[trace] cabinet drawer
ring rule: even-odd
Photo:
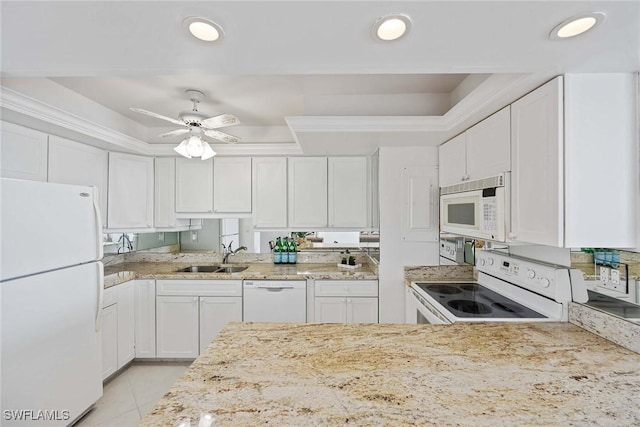
[[[156,280],[156,294],[160,295],[175,296],[179,295],[186,296],[242,296],[242,280],[190,280]]]
[[[102,308],[104,308],[114,304],[117,302],[117,295],[116,286],[113,286],[109,288],[104,290]]]
[[[319,297],[342,296],[353,296],[376,297],[378,296],[378,280],[315,280],[315,296]]]

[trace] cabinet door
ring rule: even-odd
[[[134,298],[135,306],[135,334],[135,358],[156,358],[156,309],[155,280],[137,280],[134,282],[135,294]]]
[[[229,322],[242,322],[242,297],[200,297],[200,336],[199,340],[200,346],[200,353],[202,353],[210,343]]]
[[[401,194],[401,223],[402,241],[437,241],[439,237],[438,208],[439,204],[438,187],[438,171],[436,167],[430,166],[407,166],[402,169]]]
[[[107,226],[108,156],[108,152],[91,146],[51,135],[49,139],[48,174],[48,181],[58,183],[80,185],[94,186],[98,188],[98,198],[101,211],[103,225]]]
[[[462,133],[439,147],[439,181],[441,187],[459,183],[466,179],[466,134]]]
[[[112,305],[104,308],[101,314],[101,330],[102,352],[102,379],[105,379],[117,371],[118,367],[118,321],[117,304]]]
[[[327,227],[327,157],[295,157],[288,159],[288,199],[289,227]]]
[[[214,202],[213,204],[215,213],[251,213],[251,199],[252,173],[251,158],[247,157],[216,157],[214,160]]]
[[[346,298],[332,297],[316,297],[314,301],[315,322],[324,323],[347,323],[347,307]]]
[[[176,182],[175,186],[176,196],[176,212],[183,213],[213,213],[213,159],[203,161],[195,159],[178,158],[176,161]]]
[[[194,358],[198,356],[199,352],[199,330],[198,297],[192,296],[157,296],[156,301],[157,325],[156,332],[157,354],[157,358]]]
[[[466,131],[466,151],[467,173],[470,180],[475,180],[497,175],[511,170],[511,159],[510,152],[511,130],[510,107],[509,105]]]
[[[108,218],[108,228],[117,229],[122,228],[126,229],[133,228],[151,228],[153,224],[153,194],[154,190],[153,177],[154,173],[153,158],[135,155],[110,152],[109,157]]]
[[[3,121],[0,124],[0,176],[8,178],[12,178],[41,181],[47,181],[47,135],[41,132]]]
[[[134,358],[135,354],[134,345],[135,347],[135,330],[134,297],[134,282],[130,281],[116,286],[117,296],[117,303],[116,305],[118,314],[117,319],[118,343],[117,347],[118,351],[118,370]]]
[[[563,246],[563,115],[562,78],[558,77],[512,104],[511,108],[512,124],[512,166],[511,217],[512,231],[509,236],[511,240],[555,246]]]
[[[379,188],[379,151],[376,151],[371,158],[371,202],[370,225],[371,229],[375,231],[379,230],[380,224]]]
[[[328,159],[328,227],[341,227],[364,228],[368,226],[369,189],[368,182],[368,163],[366,157],[337,157]]]
[[[276,158],[256,158],[252,159],[253,167],[253,183],[252,187],[253,209],[253,219],[255,228],[279,228],[287,226],[287,159],[283,157]]]
[[[378,323],[378,298],[347,298],[347,323]]]
[[[176,225],[175,210],[175,158],[155,158],[154,197],[154,227],[172,227]]]

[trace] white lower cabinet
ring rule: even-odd
[[[155,284],[155,280],[136,280],[134,283],[135,325],[135,358],[156,358],[156,305]]]
[[[347,323],[378,323],[378,298],[368,297],[355,297],[351,298],[347,298]]]
[[[157,358],[195,358],[206,348],[211,341],[227,323],[234,321],[242,322],[242,280],[157,280],[156,285],[156,336]]]
[[[118,367],[118,337],[117,332],[118,328],[117,321],[117,304],[113,304],[104,308],[101,314],[101,330],[102,352],[102,378],[105,379],[117,371]]]
[[[315,280],[314,322],[329,323],[378,323],[378,281],[374,280]]]
[[[156,338],[157,346],[157,358],[196,358],[199,353],[199,338],[198,329],[199,323],[198,304],[199,298],[196,296],[157,296],[156,300],[157,318]]]
[[[326,323],[347,323],[347,311],[346,298],[332,297],[316,297],[314,310],[315,316],[315,322]]]
[[[118,369],[124,366],[133,359],[135,355],[135,351],[134,347],[135,343],[134,334],[135,326],[134,303],[134,281],[129,281],[115,287],[117,294],[117,330],[118,340],[117,351]]]
[[[229,322],[242,322],[242,297],[200,297],[199,328],[199,347],[200,353],[204,351],[209,344]]]
[[[134,281],[129,281],[104,290],[103,307],[101,318],[102,362],[103,379],[105,379],[123,367],[135,357],[135,332],[134,320],[135,316],[134,295]]]

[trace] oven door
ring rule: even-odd
[[[406,322],[412,324],[448,324],[452,323],[443,316],[434,310],[430,310],[425,304],[424,299],[415,290],[408,286],[406,296]]]

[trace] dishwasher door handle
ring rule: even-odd
[[[288,289],[292,289],[294,288],[289,286],[275,287],[271,287],[267,286],[261,287],[259,286],[256,288],[260,289],[264,289],[271,292],[277,292]]]

